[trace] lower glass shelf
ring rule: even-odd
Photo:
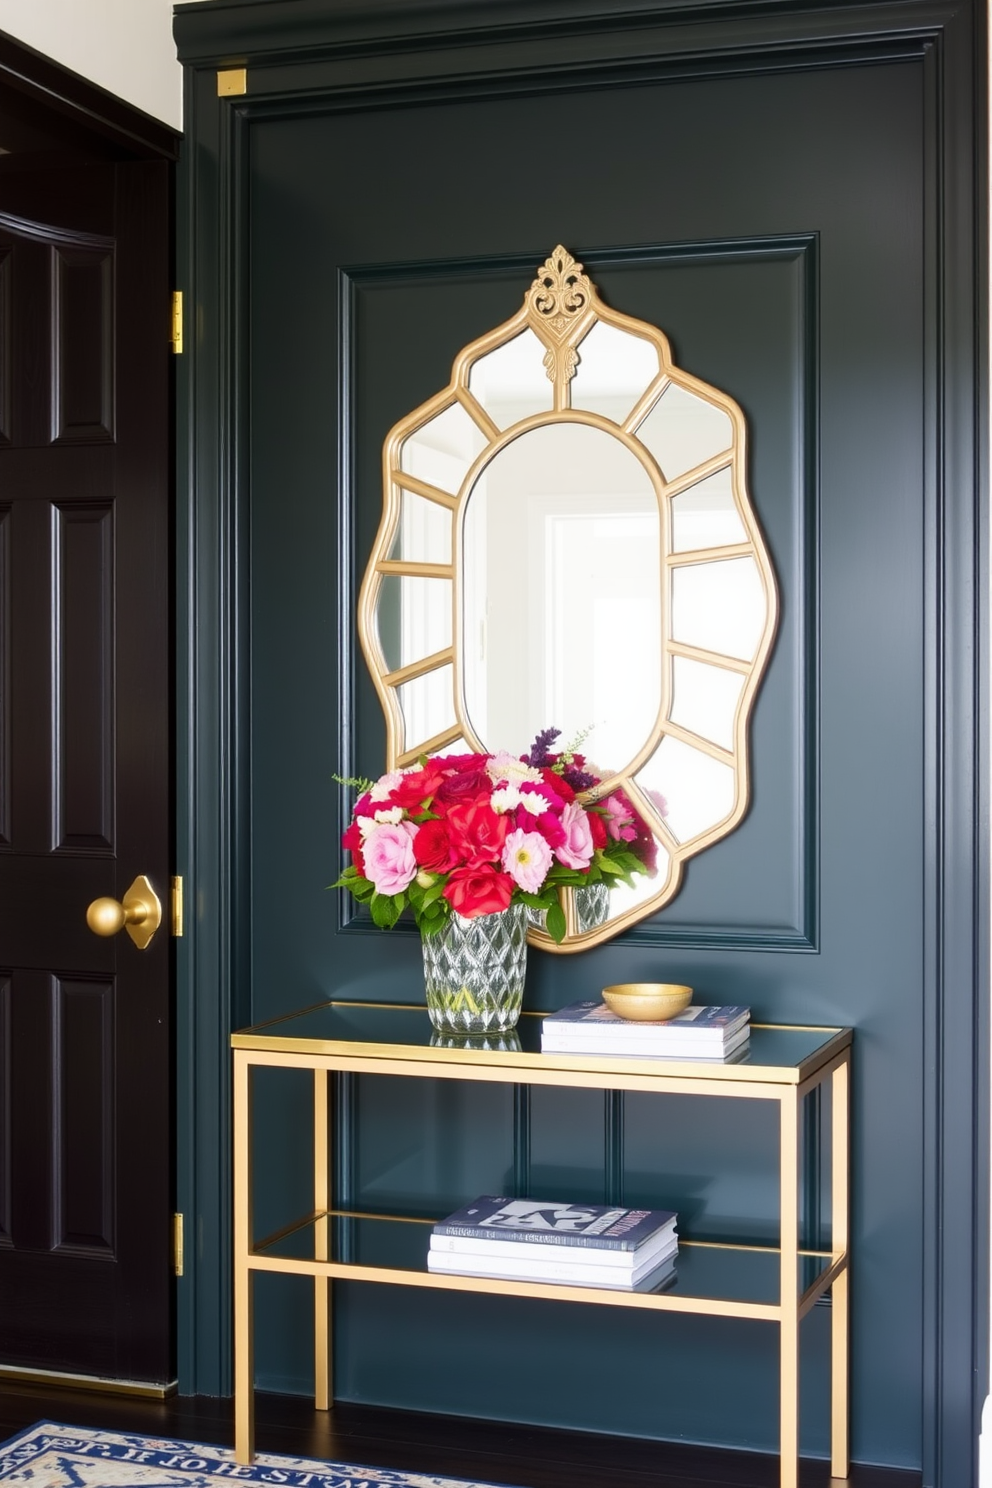
[[[673,1270],[650,1290],[624,1290],[547,1280],[523,1280],[475,1275],[467,1277],[427,1272],[427,1258],[433,1221],[332,1211],[325,1215],[309,1215],[256,1243],[247,1262],[251,1269],[312,1275],[324,1273],[325,1265],[339,1279],[399,1282],[403,1284],[597,1302],[615,1305],[653,1306],[660,1309],[777,1319],[780,1314],[780,1254],[777,1248],[680,1240]],[[803,1251],[799,1253],[797,1289],[801,1315],[826,1290],[844,1258],[821,1251]],[[582,1249],[541,1246],[541,1252],[562,1260],[582,1259]]]

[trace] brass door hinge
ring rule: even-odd
[[[173,1250],[174,1270],[176,1277],[182,1277],[184,1273],[184,1215],[176,1212],[173,1216]]]
[[[181,291],[174,291],[172,297],[171,341],[173,352],[178,355],[183,353],[183,295]]]
[[[172,935],[177,938],[183,936],[184,896],[183,877],[174,874],[171,880],[171,909]]]
[[[244,95],[247,91],[247,71],[245,67],[221,69],[217,71],[217,97],[227,97]]]

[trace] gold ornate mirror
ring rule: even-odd
[[[586,771],[598,779],[587,795],[624,802],[633,814],[647,871],[589,903],[566,902],[568,933],[559,946],[536,924],[530,939],[548,950],[573,951],[605,940],[668,903],[677,892],[684,862],[734,829],[748,805],[748,719],[775,635],[776,595],[773,569],[746,490],[746,424],[735,400],[674,366],[662,331],[605,306],[579,263],[559,246],[539,271],[518,314],[458,353],[449,386],[394,426],[383,447],[384,513],[359,598],[359,637],[384,710],[387,728],[387,769],[402,768],[423,755],[470,750],[526,752],[539,731],[555,726],[564,741],[585,734]]]

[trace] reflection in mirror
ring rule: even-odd
[[[653,757],[635,778],[638,785],[648,793],[662,789],[669,806],[665,824],[678,844],[685,844],[716,826],[731,814],[735,801],[735,773],[732,767],[674,737],[666,736]]]
[[[675,569],[672,576],[672,638],[686,645],[750,661],[755,655],[765,629],[767,609],[764,589],[754,559],[747,557],[682,566]]]
[[[398,687],[397,692],[406,727],[406,744],[408,749],[415,748],[452,728],[456,722],[453,700],[454,695],[452,666],[443,666],[414,678]]]
[[[730,450],[734,442],[733,423],[728,412],[672,382],[637,429],[637,435],[658,462],[665,479],[669,482],[720,453]]]
[[[658,894],[668,881],[671,873],[671,862],[669,853],[665,846],[656,837],[656,872],[653,877],[636,875],[631,886],[619,882],[609,893],[608,918],[614,919],[636,909]]]
[[[452,580],[405,575],[386,574],[382,578],[377,610],[378,638],[388,671],[392,672],[452,646]]]
[[[553,409],[554,384],[549,380],[545,363],[546,349],[532,330],[527,329],[495,350],[479,358],[471,367],[468,380],[469,391],[485,410],[498,428],[504,429],[526,417]]]
[[[658,350],[650,341],[599,321],[579,344],[578,364],[571,387],[571,408],[597,413],[619,424],[623,422],[660,371]]]
[[[675,655],[672,660],[673,698],[669,715],[673,723],[730,751],[734,746],[736,713],[745,679],[740,671],[714,666]]]
[[[451,564],[452,527],[451,513],[447,508],[408,491],[399,491],[400,509],[400,520],[389,555],[390,559],[418,563]]]
[[[358,626],[386,719],[387,770],[413,763],[419,753],[525,752],[538,732],[557,727],[562,743],[590,730],[582,747],[589,770],[637,805],[643,820],[634,837],[657,848],[657,872],[607,892],[594,885],[566,901],[568,932],[560,947],[536,924],[531,934],[545,949],[566,952],[593,945],[665,906],[677,892],[686,861],[737,825],[749,802],[748,717],[773,643],[777,609],[773,568],[747,490],[744,416],[732,396],[677,368],[662,331],[605,307],[581,265],[559,246],[540,268],[517,314],[456,353],[450,383],[396,424],[385,441],[383,517],[363,583]]]
[[[400,470],[451,495],[458,491],[472,462],[485,446],[485,436],[459,402],[455,402],[420,428],[403,443],[400,458]]]
[[[461,546],[462,598],[461,648],[466,712],[472,730],[486,749],[519,752],[552,720],[566,740],[592,727],[591,746],[618,771],[634,757],[655,728],[661,700],[661,563],[659,507],[654,485],[643,464],[623,442],[598,428],[571,422],[541,425],[505,445],[485,467],[465,499]],[[622,614],[624,634],[638,637],[636,646],[617,645],[617,616]]]
[[[675,552],[746,543],[747,535],[734,501],[731,469],[729,465],[683,491],[671,499],[673,538],[672,545]]]

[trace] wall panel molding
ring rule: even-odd
[[[817,943],[819,842],[818,809],[819,581],[816,535],[819,525],[817,238],[815,233],[766,238],[582,249],[582,261],[593,280],[613,270],[752,263],[794,265],[798,271],[797,337],[790,374],[798,391],[800,425],[793,512],[794,538],[776,554],[779,587],[790,596],[770,664],[785,647],[784,626],[789,627],[797,721],[793,761],[795,796],[787,804],[792,823],[789,902],[775,904],[765,923],[756,915],[746,925],[680,918],[678,896],[664,910],[622,933],[623,944],[765,951],[816,951]],[[504,280],[526,287],[540,259],[539,254],[349,266],[339,271],[338,300],[341,329],[338,376],[340,446],[337,521],[338,589],[345,612],[356,614],[365,558],[357,550],[355,445],[356,405],[355,383],[362,293],[459,281]],[[342,626],[338,634],[338,757],[344,777],[364,776],[371,768],[368,751],[359,737],[355,690],[358,675],[366,672],[355,631]],[[342,929],[377,934],[366,906],[341,894],[337,911]],[[339,796],[340,820],[347,821],[351,805],[349,788],[341,786]],[[762,496],[751,475],[752,494],[760,517]],[[417,935],[413,922],[399,925],[394,933]],[[462,346],[452,343],[452,360]]]

